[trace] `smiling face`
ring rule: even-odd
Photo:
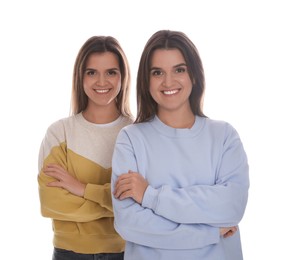
[[[189,100],[189,97],[192,91],[192,82],[189,75],[187,66],[184,57],[178,49],[158,49],[154,51],[151,59],[150,80],[150,93],[153,98],[158,105],[158,109],[157,114],[162,114],[168,112],[182,112],[191,111]]]
[[[88,98],[88,109],[93,108],[105,108],[105,109],[110,107],[114,109],[116,105],[115,99],[120,91],[121,87],[121,75],[118,58],[114,53],[110,52],[105,52],[101,53],[92,53],[87,60],[86,66],[84,74],[83,83],[84,90]]]

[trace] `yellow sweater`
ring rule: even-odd
[[[39,168],[38,181],[42,216],[53,219],[53,224],[54,238],[53,243],[55,247],[73,251],[79,253],[87,254],[106,253],[115,253],[124,251],[124,242],[114,229],[110,183],[111,173],[111,163],[114,146],[117,135],[121,128],[132,123],[131,119],[122,116],[112,123],[103,125],[92,124],[84,119],[81,113],[80,114],[63,119],[56,122],[49,127],[41,145],[39,156]],[[56,163],[60,165],[64,168],[72,175],[82,182],[87,184],[84,196],[84,198],[76,196],[61,188],[51,187],[47,187],[46,184],[54,180],[43,173],[42,168],[49,163]]]

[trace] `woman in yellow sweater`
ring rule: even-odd
[[[39,154],[39,171],[38,178],[41,212],[43,216],[52,219],[54,235],[53,243],[54,247],[53,260],[80,260],[99,259],[114,260],[123,259],[124,241],[116,232],[113,225],[113,213],[110,186],[111,172],[111,160],[115,142],[117,135],[121,128],[133,122],[129,106],[130,71],[127,58],[117,40],[109,36],[94,36],[86,41],[79,52],[74,65],[72,96],[72,115],[53,123],[48,129],[42,142]]]

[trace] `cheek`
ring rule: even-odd
[[[87,80],[83,80],[83,88],[85,92],[88,91],[90,85],[88,81]]]
[[[83,87],[84,89],[88,89],[92,84],[92,79],[87,77],[84,77],[83,80]]]
[[[158,96],[159,94],[154,87],[150,86],[149,90],[150,94],[154,101],[157,101],[158,100]]]
[[[113,82],[109,82],[113,85],[115,95],[117,96],[121,90],[122,86],[121,81],[121,79],[116,79],[118,80],[114,80]]]
[[[189,92],[191,93],[192,92],[193,84],[192,86],[192,81],[188,78],[184,78],[180,80],[180,84],[186,87],[184,88]]]
[[[87,87],[84,83],[83,86],[83,90],[87,97],[88,95],[89,97],[90,90],[89,92],[89,88],[87,88]]]
[[[153,84],[152,85],[152,81],[149,86],[149,91],[152,96],[155,91],[155,88]]]
[[[83,79],[83,85],[82,85],[84,93],[88,96],[91,95],[88,93],[91,93],[92,89],[92,83],[90,79],[89,81],[86,77],[86,79]]]
[[[149,90],[151,94],[156,92],[156,90],[157,90],[159,85],[159,81],[157,80],[152,80],[151,78],[149,86]]]
[[[115,80],[114,85],[119,92],[121,89],[121,79],[117,79],[119,80]]]

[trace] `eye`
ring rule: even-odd
[[[180,67],[176,68],[176,71],[174,72],[178,73],[182,73],[186,72],[186,68],[184,67]]]
[[[161,76],[162,74],[163,76],[163,72],[161,70],[157,69],[153,70],[151,70],[151,75],[157,77]]]
[[[114,76],[118,74],[120,72],[117,70],[112,69],[114,70],[108,70],[107,73],[108,76]]]
[[[96,71],[94,70],[86,70],[85,74],[89,76],[94,76],[96,73]]]

